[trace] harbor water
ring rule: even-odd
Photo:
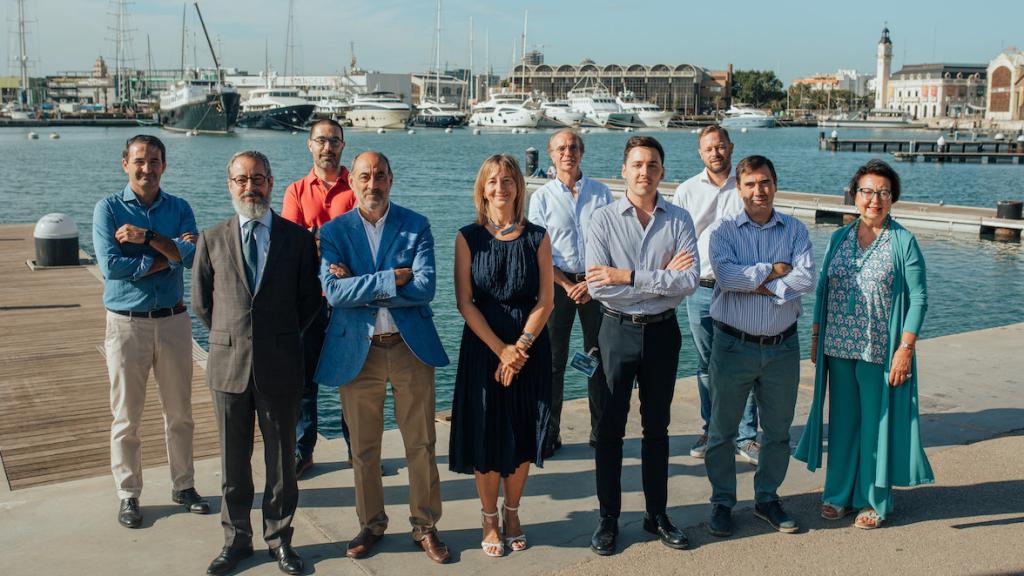
[[[97,200],[124,187],[126,179],[119,162],[125,140],[136,132],[157,134],[168,146],[168,164],[162,188],[191,202],[200,229],[232,215],[226,184],[225,164],[234,152],[250,148],[266,153],[274,166],[273,206],[279,209],[286,185],[308,173],[311,164],[303,133],[244,131],[225,137],[194,137],[147,128],[60,128],[60,139],[27,140],[25,129],[0,129],[0,223],[32,223],[48,212],[64,212],[76,220],[84,249],[91,252],[91,216]],[[521,159],[528,146],[541,150],[541,167],[549,165],[544,151],[550,132],[534,131],[524,134],[456,130],[451,133],[423,128],[412,135],[400,130],[384,133],[347,130],[343,159],[347,163],[361,150],[376,149],[389,156],[395,175],[392,200],[430,217],[436,244],[438,283],[434,307],[437,326],[453,364],[437,371],[438,410],[449,409],[463,319],[456,311],[452,277],[455,232],[474,218],[472,187],[479,164],[492,153],[507,152]],[[927,338],[1023,321],[1021,301],[1024,293],[1024,250],[1020,244],[999,243],[959,234],[916,232],[927,261],[930,305],[922,336]],[[857,166],[881,153],[822,152],[817,149],[818,130],[812,127],[733,132],[735,161],[751,153],[771,157],[778,171],[780,189],[838,195]],[[914,163],[894,165],[904,181],[901,200],[992,207],[1000,200],[1020,200],[1024,195],[1024,169],[1016,165],[955,165]],[[585,136],[584,172],[593,177],[620,177],[623,144],[630,133],[596,130]],[[656,136],[666,148],[666,180],[681,181],[703,168],[696,152],[697,135],[687,130],[639,132]],[[329,437],[339,434],[336,391],[321,388],[321,433]],[[939,133],[839,130],[842,138],[895,137],[925,141],[937,139]],[[808,223],[818,262],[835,226]],[[678,369],[680,378],[694,374],[696,361],[691,341],[684,337]],[[587,394],[584,378],[569,369],[565,397],[576,398]],[[808,319],[814,298],[806,298],[800,336],[807,356]],[[206,332],[193,320],[195,338],[205,346]],[[683,334],[687,334],[685,305],[678,312]],[[581,349],[577,329],[571,349]],[[387,423],[393,426],[388,405]]]

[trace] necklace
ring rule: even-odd
[[[488,223],[499,235],[504,236],[508,235],[515,231],[518,224],[514,221],[512,222],[504,229],[492,220],[488,214]]]
[[[857,219],[857,224],[851,230],[854,247],[853,263],[854,267],[854,283],[859,276],[864,265],[868,261],[878,245],[887,234],[889,230],[890,217],[887,217],[882,229],[871,244],[866,249],[861,250],[858,236],[861,220]],[[847,305],[847,310],[849,314],[854,314],[856,310],[857,296],[857,290],[851,290]]]

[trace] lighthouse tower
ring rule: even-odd
[[[883,27],[882,35],[877,48],[877,70],[875,83],[876,87],[875,102],[874,109],[884,109],[888,108],[888,92],[892,55],[892,45],[887,27]]]

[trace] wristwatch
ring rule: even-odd
[[[913,346],[906,342],[902,341],[901,342],[898,348],[908,350],[913,350],[914,346]]]
[[[149,245],[152,240],[156,238],[157,234],[153,230],[147,229],[144,236],[144,240],[143,245]]]

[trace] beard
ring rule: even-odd
[[[268,198],[252,193],[246,193],[238,197],[232,195],[232,203],[236,213],[249,219],[258,220],[262,218],[268,212],[270,202]],[[247,198],[253,198],[252,202],[246,201]]]

